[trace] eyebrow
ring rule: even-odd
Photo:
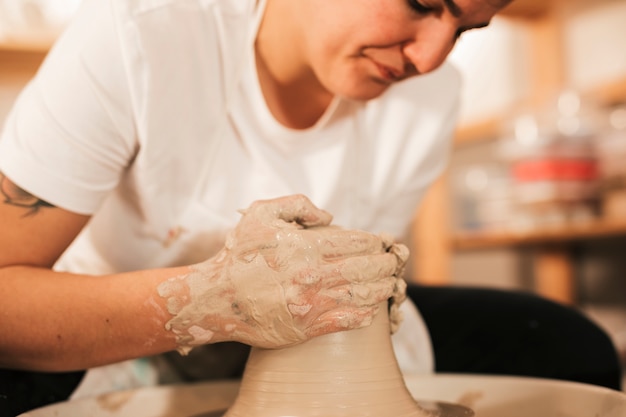
[[[464,14],[460,7],[455,3],[455,0],[444,0],[444,3],[452,15],[457,18],[461,18]],[[483,28],[489,26],[490,22],[485,22],[474,25],[466,27],[460,28],[461,32],[467,31],[467,30]]]
[[[463,11],[460,8],[455,2],[454,0],[444,0],[444,2],[446,6],[454,17],[459,18],[463,15]]]

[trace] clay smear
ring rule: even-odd
[[[306,221],[290,221],[289,209],[283,209],[284,199],[272,204],[254,204],[246,211],[236,229],[228,236],[224,248],[213,258],[191,267],[189,274],[168,279],[158,287],[158,294],[167,300],[167,309],[172,317],[165,326],[176,335],[180,353],[184,353],[201,344],[232,340],[263,348],[275,348],[295,345],[320,335],[369,325],[377,311],[391,298],[392,329],[396,327],[400,319],[398,305],[404,300],[405,284],[400,276],[408,255],[407,247],[393,244],[390,239],[363,232],[328,226],[331,218],[323,212],[306,212]]]

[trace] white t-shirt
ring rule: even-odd
[[[49,203],[77,213],[93,215],[91,221],[57,263],[56,270],[100,274],[193,263],[207,259],[221,247],[226,233],[240,220],[237,210],[249,206],[252,201],[299,193],[305,194],[318,206],[331,212],[337,225],[405,237],[418,204],[426,188],[445,168],[458,107],[459,75],[448,63],[434,73],[397,83],[379,98],[363,103],[336,98],[316,125],[306,130],[291,130],[279,124],[269,112],[260,90],[253,57],[253,43],[264,2],[248,0],[85,0],[75,19],[50,52],[34,80],[25,88],[7,119],[0,140],[0,170],[21,187]],[[411,305],[405,308],[413,327],[400,333],[413,340],[395,342],[400,362],[405,370],[429,370],[433,367],[427,330]]]

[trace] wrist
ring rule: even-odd
[[[164,329],[174,337],[177,350],[182,354],[186,354],[194,347],[206,344],[231,340],[233,316],[232,287],[224,277],[221,252],[214,257],[204,262],[187,267],[182,273],[161,281],[157,287],[157,292],[165,308],[168,318],[163,324]]]

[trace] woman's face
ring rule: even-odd
[[[496,12],[506,4],[508,0],[290,0],[296,3],[298,21],[303,58],[323,87],[330,92],[350,99],[365,100],[379,96],[393,83],[409,77],[430,72],[442,64],[462,32],[487,25]]]

